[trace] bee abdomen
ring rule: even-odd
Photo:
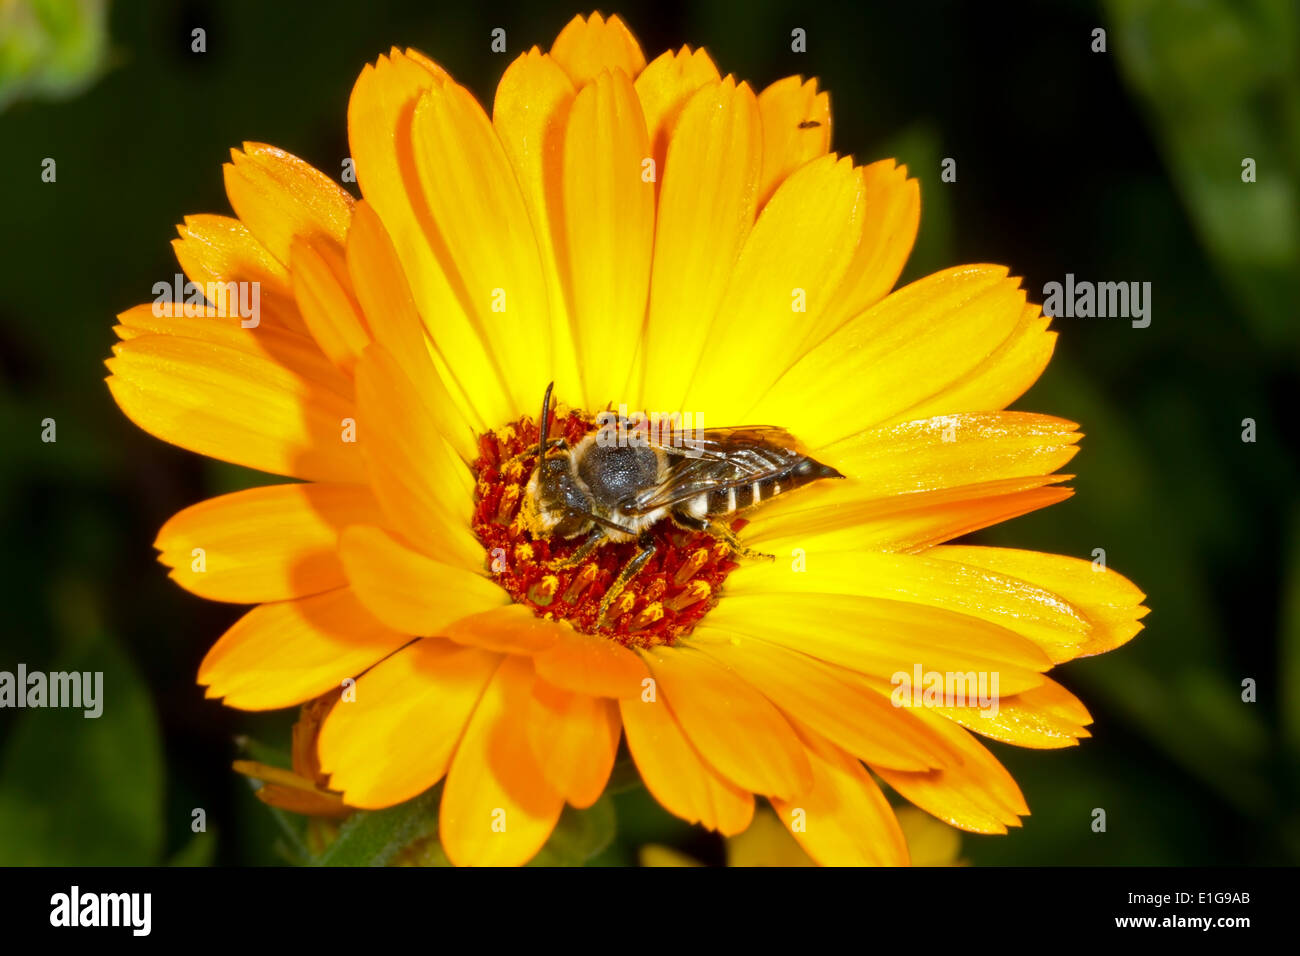
[[[816,479],[827,477],[843,477],[839,472],[810,458],[804,457],[787,469],[752,482],[738,485],[724,489],[717,489],[707,492],[705,512],[710,515],[718,516],[740,511],[769,500],[787,491],[803,486]]]

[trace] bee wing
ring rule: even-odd
[[[794,447],[795,441],[788,431],[774,426],[736,426],[726,428],[708,429],[693,437],[688,431],[679,444],[650,443],[671,456],[670,466],[664,479],[620,503],[619,508],[625,514],[635,516],[673,505],[704,493],[748,485],[784,471],[800,460],[802,456]]]

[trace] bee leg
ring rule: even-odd
[[[605,531],[597,526],[576,550],[566,558],[553,559],[546,564],[547,570],[563,570],[574,566],[586,559],[605,538]]]
[[[638,540],[641,550],[626,563],[615,580],[611,584],[602,599],[600,607],[599,622],[603,624],[611,606],[627,585],[657,551],[652,537],[647,533],[643,533]]]
[[[733,552],[752,559],[774,560],[776,556],[744,547],[731,529],[724,522],[711,520],[706,517],[697,517],[687,514],[674,512],[672,518],[676,523],[689,530],[704,532],[726,544]]]

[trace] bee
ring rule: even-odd
[[[651,529],[665,519],[686,530],[708,533],[741,555],[765,557],[743,547],[729,527],[731,517],[820,478],[844,478],[840,472],[798,451],[791,433],[774,426],[745,426],[703,429],[679,445],[639,433],[641,441],[613,444],[601,441],[599,433],[588,434],[571,448],[565,438],[547,438],[552,384],[544,395],[535,465],[522,497],[518,519],[522,528],[534,536],[567,539],[587,536],[571,555],[551,563],[555,569],[577,565],[604,543],[636,540],[639,550],[629,559],[603,597],[599,615],[603,619],[613,601],[657,551]]]

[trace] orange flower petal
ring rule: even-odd
[[[505,606],[476,614],[454,622],[443,629],[442,634],[453,641],[496,651],[525,655],[532,655],[548,649],[565,639],[572,630],[565,624],[538,618],[526,605],[510,604]]]
[[[748,421],[799,422],[799,438],[814,445],[821,439],[805,422],[820,423],[824,414],[809,408],[806,399],[781,405],[778,417],[762,418],[744,414],[798,358],[797,347],[809,326],[830,305],[853,255],[862,209],[862,181],[849,160],[826,156],[800,169],[785,182],[762,211],[747,238],[709,332],[703,355],[744,356],[744,362],[734,362],[725,376],[697,374],[683,406],[688,411],[706,410],[717,425]],[[845,433],[863,421],[858,408],[845,426]],[[863,382],[854,380],[853,394],[861,393]],[[850,356],[840,356],[841,365],[852,364]]]
[[[295,705],[341,687],[342,680],[355,676],[410,641],[409,636],[389,630],[369,614],[346,587],[309,597],[259,606],[248,612],[217,641],[201,663],[197,682],[207,687],[206,697],[223,698],[226,705],[246,710],[269,710]]]
[[[682,111],[662,173],[647,329],[642,347],[646,350],[643,391],[647,410],[680,410],[703,350],[710,324],[721,303],[737,259],[754,222],[757,178],[761,160],[761,129],[755,97],[746,85],[728,81],[707,85],[694,95]]]
[[[427,212],[426,232],[444,270],[460,292],[466,310],[481,331],[513,409],[528,408],[538,401],[551,378],[551,349],[547,289],[527,209],[507,156],[482,108],[465,88],[450,82],[434,85],[420,97],[411,125],[412,149]],[[457,354],[440,341],[450,365],[458,370]],[[473,398],[481,387],[462,378],[460,383]]]
[[[635,88],[645,116],[648,138],[657,170],[664,171],[669,146],[679,113],[697,90],[721,79],[720,73],[708,53],[702,48],[693,51],[685,44],[678,52],[666,51],[649,64],[636,79]]]
[[[1003,479],[878,499],[866,498],[863,492],[848,487],[837,500],[838,481],[804,491],[788,508],[757,513],[745,536],[746,543],[783,555],[795,547],[837,549],[861,548],[889,551],[917,551],[1059,502],[1073,494],[1072,489],[1049,486],[1070,479],[1070,474]]]
[[[920,192],[917,180],[907,178],[906,166],[896,166],[893,160],[883,160],[861,168],[864,204],[860,239],[852,262],[830,308],[809,331],[806,341],[815,344],[860,312],[879,301],[893,288],[909,256],[918,231],[920,215]]]
[[[752,794],[725,779],[708,765],[685,735],[666,703],[661,699],[649,702],[639,699],[621,699],[619,705],[629,750],[648,790],[666,809],[690,823],[698,823],[725,836],[743,832],[753,818],[754,802]]]
[[[339,555],[349,583],[366,608],[387,626],[417,636],[436,635],[452,621],[507,603],[508,595],[483,575],[436,561],[401,544],[395,536],[377,527],[355,525],[344,530],[338,542]]]
[[[759,640],[796,650],[830,664],[888,681],[900,672],[911,676],[918,665],[924,671],[998,673],[1000,692],[1010,695],[1041,684],[1052,662],[1035,644],[1007,629],[965,615],[912,603],[834,594],[817,595],[815,600],[791,601],[787,594],[728,596],[709,614],[709,627],[727,632],[739,650]]]
[[[608,639],[565,628],[562,640],[537,653],[534,663],[539,675],[558,687],[571,691],[599,697],[624,697],[639,694],[648,672],[642,660],[633,652]]]
[[[526,657],[510,656],[504,660],[482,696],[452,760],[443,791],[439,820],[440,840],[450,861],[457,866],[519,866],[533,857],[550,836],[564,804],[564,796],[545,778],[529,744],[527,723],[531,705],[532,665]]]
[[[430,354],[430,341],[410,293],[410,288],[390,238],[372,207],[365,200],[356,204],[346,246],[347,267],[356,296],[368,319],[374,338],[400,366],[407,379],[416,389],[438,432],[462,460],[468,463],[478,455],[475,427],[466,416],[468,410],[458,405],[444,386]],[[468,491],[469,474],[467,469],[464,475]]]
[[[1020,826],[1019,817],[1028,815],[1029,810],[1015,781],[996,759],[965,730],[945,718],[922,708],[914,708],[911,712],[948,738],[949,743],[961,750],[964,760],[947,768],[920,773],[903,772],[872,766],[873,770],[903,797],[945,822],[964,830],[981,833],[1005,833],[1008,826]]]
[[[817,448],[871,425],[885,423],[973,369],[1017,327],[1026,299],[1018,279],[1006,278],[1006,268],[995,266],[965,266],[934,274],[902,288],[853,319],[798,360],[742,420],[793,421],[799,411],[799,438]]]
[[[773,800],[773,806],[781,820],[808,854],[823,866],[904,866],[909,864],[909,851],[896,817],[887,800],[860,762],[829,742],[806,730],[802,735],[809,743],[807,751],[813,774],[812,788],[796,801]]]
[[[790,76],[771,84],[760,93],[758,101],[763,121],[764,161],[759,197],[761,206],[767,202],[782,182],[805,164],[829,152],[831,132],[831,118],[828,93],[818,93],[816,78],[805,82],[799,76]]]
[[[393,527],[400,528],[409,541],[429,556],[457,567],[477,570],[482,566],[483,552],[467,526],[472,501],[465,482],[465,466],[443,440],[421,397],[395,360],[383,347],[373,343],[366,349],[356,369],[357,396],[367,448],[366,461],[371,484]]]
[[[926,417],[937,414],[972,411],[984,411],[1005,408],[1021,396],[1039,377],[1051,358],[1057,334],[1048,330],[1051,319],[1042,315],[1040,306],[1027,304],[1022,311],[1019,322],[1009,335],[972,370],[952,381],[944,384],[943,388],[895,416],[895,420]]]
[[[352,374],[359,355],[371,339],[366,320],[352,294],[345,261],[337,248],[327,245],[316,248],[303,239],[294,239],[291,245],[292,282],[294,295],[303,319],[322,351],[345,373]]]
[[[783,712],[862,759],[900,769],[927,770],[946,764],[955,757],[925,726],[877,692],[839,679],[836,669],[796,651],[758,640],[732,644],[727,633],[704,623],[691,634],[691,645],[726,667],[760,691]]]
[[[446,81],[448,75],[425,58],[395,51],[363,70],[354,87],[348,110],[349,139],[360,189],[381,220],[400,259],[413,300],[435,344],[434,361],[443,384],[479,432],[487,422],[494,426],[516,415],[488,349],[438,259],[431,237],[437,234],[423,198],[411,138],[412,121],[419,98],[426,91]]]
[[[382,808],[412,798],[435,784],[445,774],[452,755],[486,685],[499,667],[500,656],[436,639],[419,640],[376,665],[359,678],[355,687],[355,700],[341,702],[334,706],[322,725],[317,746],[323,772],[330,774],[331,788],[342,792],[348,805],[361,808]]]
[[[282,150],[265,144],[244,142],[244,151],[232,150],[233,162],[224,166],[226,187],[229,200],[239,218],[279,262],[289,265],[291,241],[295,237],[319,241],[328,239],[341,244],[347,230],[353,199],[349,194],[322,173],[302,160]]]
[[[555,232],[561,225],[564,126],[575,91],[572,81],[554,59],[534,48],[513,60],[498,83],[493,109],[493,125],[520,185],[539,249],[546,280],[552,345],[552,370],[558,394],[580,395],[581,387],[566,296],[556,252]]]
[[[692,648],[659,647],[644,652],[651,671],[683,731],[711,766],[737,785],[751,791],[793,799],[805,793],[813,781],[804,748],[783,716],[769,701],[739,677]]]
[[[252,603],[284,600],[342,587],[346,581],[337,553],[339,531],[350,524],[380,520],[379,506],[367,488],[359,485],[313,483],[276,485],[250,489],[209,499],[180,511],[163,525],[154,544],[161,562],[171,568],[170,577],[187,590],[212,600]]]
[[[1084,614],[1090,626],[1088,637],[1077,651],[1077,656],[1090,656],[1110,650],[1125,643],[1144,627],[1139,622],[1149,611],[1141,603],[1146,597],[1131,581],[1114,571],[1083,559],[1023,550],[965,546],[946,546],[930,552],[933,557],[962,563],[1009,577],[1027,586],[1043,588],[1059,596]]]
[[[635,77],[647,65],[640,45],[621,19],[615,15],[606,20],[598,13],[593,13],[590,18],[575,16],[558,35],[550,51],[551,55],[567,72],[577,86],[593,81],[602,71],[620,69],[630,77]]]
[[[110,391],[124,413],[146,431],[163,440],[198,453],[267,472],[313,480],[353,482],[363,481],[364,469],[357,443],[344,441],[346,424],[356,416],[351,399],[313,381],[301,378],[279,364],[245,352],[192,339],[161,335],[144,335],[118,344],[108,362]]]
[[[588,409],[604,408],[607,403],[625,401],[635,408],[626,388],[641,378],[632,374],[645,316],[654,234],[654,188],[642,178],[642,160],[650,154],[642,110],[627,72],[603,73],[577,94],[566,121],[563,156],[563,230],[557,250],[570,294],[569,310]],[[620,348],[609,348],[611,342],[624,343]]]
[[[300,332],[307,332],[293,299],[286,268],[259,243],[244,224],[231,217],[212,215],[185,216],[184,224],[177,227],[180,238],[171,241],[177,258],[188,279],[205,288],[210,284],[224,284],[230,282],[257,282],[259,286],[260,321],[265,324],[278,325]]]
[[[538,764],[549,783],[577,808],[588,808],[601,796],[614,764],[621,735],[621,723],[615,701],[569,692],[539,679],[534,683],[527,727],[529,741]]]

